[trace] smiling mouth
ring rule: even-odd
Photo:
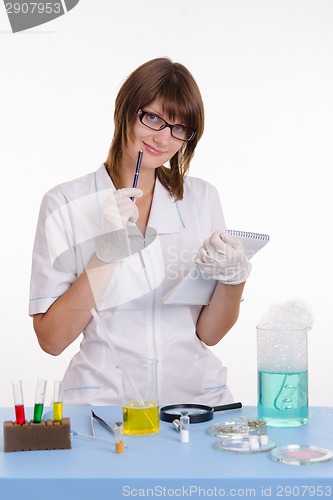
[[[162,155],[166,153],[163,151],[158,150],[155,148],[144,142],[143,143],[144,145],[148,151],[149,152],[152,154],[157,155]]]

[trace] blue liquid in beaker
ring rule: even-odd
[[[308,422],[308,371],[289,373],[282,373],[258,371],[258,418],[265,421],[269,426],[284,427],[300,426]]]

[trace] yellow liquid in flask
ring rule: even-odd
[[[145,402],[143,407],[139,402],[133,401],[127,403],[123,408],[123,413],[124,433],[128,435],[135,435],[155,433],[159,431],[159,406],[154,402]]]

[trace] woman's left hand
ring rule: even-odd
[[[204,243],[199,250],[194,260],[204,277],[208,278],[215,279],[225,284],[236,285],[246,281],[250,274],[252,266],[249,261],[242,243],[238,238],[225,232],[219,231],[215,231]]]

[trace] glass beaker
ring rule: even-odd
[[[307,351],[307,334],[308,328],[292,329],[267,329],[257,327],[257,356],[258,378],[258,418],[267,422],[268,426],[285,427],[299,426],[308,423],[308,374]]]
[[[123,363],[121,367],[122,368],[123,390],[123,411],[124,433],[128,435],[141,435],[155,433],[159,431],[159,413],[158,390],[158,374],[157,370],[158,364],[157,360],[153,359],[133,359]]]

